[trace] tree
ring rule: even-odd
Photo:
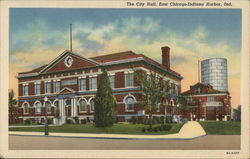
[[[105,68],[103,68],[102,71],[103,73],[100,75],[97,93],[94,99],[94,105],[95,109],[94,114],[94,118],[95,126],[98,127],[112,127],[116,120],[116,102],[115,98],[112,93],[112,88],[111,90],[109,78],[107,74],[107,72]]]
[[[10,90],[9,93],[9,107],[13,107],[16,106],[17,102],[17,101],[14,97],[15,95],[13,90]]]
[[[170,96],[170,88],[167,83],[170,81],[168,81],[165,83],[157,77],[157,76],[156,72],[152,72],[151,70],[150,75],[143,74],[142,72],[138,72],[136,73],[136,77],[140,84],[140,89],[141,87],[142,93],[140,103],[143,108],[149,113],[150,128],[152,128],[152,117],[154,112],[158,109],[158,105],[159,103],[163,103],[164,100]]]
[[[15,96],[14,92],[15,91],[11,90],[9,92],[9,103],[8,101],[9,107],[9,123],[17,123],[19,118],[20,112],[19,114],[18,107],[16,107],[17,103],[17,100],[14,98]]]
[[[235,109],[233,109],[233,120],[236,121],[241,121],[241,105],[237,105],[239,106]]]

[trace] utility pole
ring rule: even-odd
[[[70,50],[72,53],[72,24],[70,24]]]

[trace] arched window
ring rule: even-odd
[[[87,104],[86,100],[82,99],[80,99],[78,103],[80,113],[81,112],[87,111]]]
[[[29,105],[26,101],[26,103],[23,103],[23,112],[24,114],[28,114],[29,112]]]
[[[131,96],[128,96],[125,100],[126,110],[134,110],[135,99]]]
[[[90,101],[90,111],[94,111],[94,100],[93,97]]]
[[[37,103],[36,101],[34,105],[35,109],[35,113],[37,114],[40,114],[41,112],[41,104],[38,100]]]
[[[47,101],[45,104],[45,105],[47,109],[47,111],[46,109],[47,113],[51,113],[51,102]]]

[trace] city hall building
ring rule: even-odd
[[[29,118],[32,122],[43,123],[47,112],[47,116],[56,124],[61,124],[65,123],[66,119],[73,119],[77,116],[80,120],[85,119],[93,120],[94,104],[93,100],[97,91],[98,81],[99,76],[102,72],[101,69],[104,65],[107,69],[111,86],[117,103],[117,121],[122,122],[129,121],[132,116],[138,116],[147,115],[147,113],[139,104],[141,92],[139,83],[136,79],[135,72],[138,71],[148,74],[152,71],[156,72],[159,79],[165,81],[173,88],[171,91],[172,95],[171,98],[165,101],[168,105],[166,110],[162,105],[158,104],[158,110],[153,114],[157,116],[162,116],[165,114],[180,114],[180,110],[176,99],[181,90],[181,84],[182,76],[170,68],[170,47],[162,47],[162,62],[161,64],[141,54],[137,54],[131,51],[109,54],[90,58],[86,58],[70,51],[65,51],[59,56],[49,63],[33,70],[26,72],[22,72],[17,75],[19,89],[18,104],[21,114],[19,118],[20,123]],[[45,112],[45,105],[48,110]]]

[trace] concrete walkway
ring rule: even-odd
[[[179,132],[180,133],[165,135],[137,135],[117,134],[103,134],[83,133],[49,133],[49,136],[58,137],[71,137],[90,138],[99,138],[118,139],[192,139],[198,137],[200,137],[206,135],[205,131],[203,129],[199,123],[195,121],[188,121],[186,124],[185,123]],[[14,131],[10,131],[9,134],[12,135],[27,135],[38,136],[42,136],[45,134],[42,132],[26,132]]]

